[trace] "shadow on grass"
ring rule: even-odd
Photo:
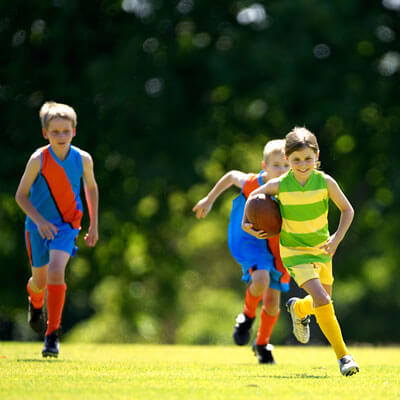
[[[329,376],[324,374],[325,375],[312,375],[304,373],[300,374],[296,374],[280,375],[272,375],[254,376],[250,376],[250,378],[260,378],[279,379],[325,379],[329,378]]]
[[[52,363],[59,363],[70,362],[65,360],[59,359],[16,359],[17,362],[32,362],[47,363],[51,362]]]
[[[326,379],[330,377],[327,375],[320,375],[300,374],[293,374],[291,375],[282,375],[270,376],[270,378],[285,379]]]

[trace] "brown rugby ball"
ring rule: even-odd
[[[246,203],[245,212],[248,221],[253,225],[253,229],[257,230],[261,230],[268,234],[268,237],[273,237],[280,233],[282,222],[279,206],[272,198],[264,194],[259,194],[249,199]]]

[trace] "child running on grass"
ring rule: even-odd
[[[16,193],[16,200],[21,209],[26,213],[25,234],[27,249],[32,271],[32,275],[27,284],[29,306],[28,320],[33,330],[40,334],[44,334],[45,326],[43,309],[45,293],[47,288],[47,310],[48,318],[44,341],[43,356],[57,357],[59,353],[59,331],[65,298],[66,288],[64,277],[67,263],[76,251],[75,241],[79,232],[83,210],[80,195],[81,178],[83,178],[85,192],[90,218],[90,227],[84,239],[89,247],[95,246],[98,239],[98,190],[94,174],[92,157],[86,152],[70,144],[76,133],[77,118],[74,109],[68,105],[47,101],[40,109],[40,117],[43,135],[50,145],[37,149],[30,157]]]
[[[280,292],[288,292],[290,276],[282,264],[279,253],[279,236],[265,240],[259,240],[245,232],[241,227],[246,199],[252,191],[272,179],[288,171],[289,165],[284,156],[285,140],[272,140],[265,145],[262,166],[262,171],[258,174],[249,174],[234,170],[227,173],[219,180],[209,194],[198,202],[193,209],[197,218],[204,218],[210,211],[215,200],[226,190],[233,185],[242,190],[233,203],[228,231],[228,243],[232,255],[242,267],[243,274],[242,280],[248,284],[244,305],[244,311],[237,316],[233,336],[236,345],[246,345],[250,339],[250,331],[255,319],[259,302],[263,300],[259,328],[256,340],[253,344],[253,349],[260,363],[273,364],[274,360],[269,342],[272,331],[280,312]]]
[[[283,263],[299,286],[305,290],[309,295],[302,299],[292,298],[288,300],[287,307],[292,319],[294,336],[302,343],[308,343],[310,335],[309,328],[310,315],[315,315],[318,324],[336,353],[341,373],[346,376],[352,375],[358,372],[359,368],[344,343],[340,327],[336,317],[331,299],[333,278],[332,269],[332,257],[348,229],[354,216],[353,208],[334,179],[318,169],[319,148],[316,137],[308,129],[295,127],[286,137],[285,152],[291,169],[281,177],[272,180],[253,192],[250,197],[262,193],[272,196],[278,196],[282,218],[282,227],[280,235],[280,252]],[[330,198],[341,211],[340,222],[335,233],[330,235],[328,229],[328,204]],[[244,217],[243,229],[259,238],[265,237],[264,231],[255,231]]]

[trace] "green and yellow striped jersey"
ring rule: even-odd
[[[326,262],[330,261],[330,256],[325,254],[319,247],[325,243],[329,237],[328,220],[328,211],[329,195],[326,181],[323,173],[314,169],[306,184],[303,187],[295,178],[291,169],[280,181],[279,194],[278,196],[282,218],[282,226],[280,236],[280,251],[283,264],[287,268],[297,265],[319,262]]]

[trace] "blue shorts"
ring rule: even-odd
[[[25,240],[28,254],[30,261],[32,267],[43,267],[49,263],[49,254],[50,250],[60,250],[68,253],[73,257],[78,249],[75,244],[77,236],[80,230],[78,229],[60,229],[54,239],[50,240],[41,237],[38,231],[25,231]]]
[[[270,278],[270,282],[269,287],[284,292],[288,291],[289,287],[287,284],[282,284],[280,281],[282,274],[275,266],[273,259],[268,259],[261,257],[258,259],[253,259],[246,262],[241,261],[240,263],[242,268],[242,280],[248,284],[251,280],[251,275],[254,271],[259,270],[268,270]]]

